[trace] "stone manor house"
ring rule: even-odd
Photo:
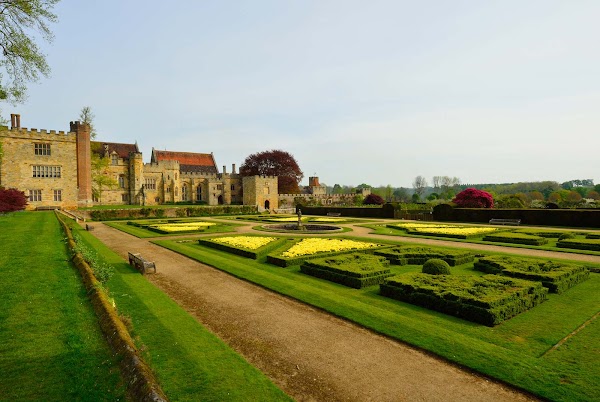
[[[152,150],[151,163],[144,163],[137,144],[112,143],[90,140],[90,129],[88,125],[77,121],[71,122],[69,131],[42,130],[22,128],[20,124],[20,115],[12,114],[10,127],[0,126],[0,138],[3,154],[0,164],[0,186],[24,191],[29,198],[28,209],[60,208],[71,209],[99,204],[114,204],[156,205],[166,203],[191,202],[212,205],[229,205],[233,204],[256,205],[260,209],[278,209],[277,177],[252,176],[243,177],[237,173],[235,163],[228,174],[224,165],[222,172],[218,171],[213,154]],[[92,172],[92,156],[107,158],[108,164],[99,172]],[[105,180],[98,176],[105,176]]]

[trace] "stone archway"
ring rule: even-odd
[[[264,205],[265,210],[269,210],[270,208],[270,202],[269,200],[265,200]]]
[[[223,205],[224,201],[223,202],[223,197],[224,196],[220,195],[218,197],[218,203],[219,205]]]

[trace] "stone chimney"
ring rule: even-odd
[[[20,129],[20,114],[11,114],[11,129]]]
[[[232,174],[236,174],[236,164],[232,164]]]
[[[223,169],[222,174],[226,174],[226,167],[227,166],[223,165]]]

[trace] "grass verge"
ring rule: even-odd
[[[143,351],[144,357],[156,375],[164,391],[171,400],[286,400],[292,400],[279,389],[262,373],[251,365],[232,349],[205,328],[167,296],[130,267],[121,257],[113,252],[88,232],[71,223],[71,226],[89,246],[94,248],[101,259],[115,267],[115,273],[106,284],[120,313],[131,325],[131,331],[138,348]]]

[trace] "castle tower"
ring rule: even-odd
[[[91,159],[90,134],[90,128],[89,124],[78,121],[74,122],[70,122],[70,131],[76,133],[76,148],[77,170],[78,202],[78,206],[85,206],[93,204],[92,195]],[[15,125],[20,125],[20,119],[18,115],[15,115]]]
[[[145,194],[142,188],[144,181],[143,173],[144,169],[143,158],[142,153],[131,153],[129,160],[129,203],[133,205],[137,204],[141,205],[145,205]]]

